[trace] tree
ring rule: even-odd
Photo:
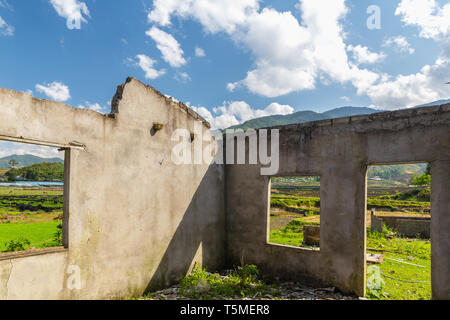
[[[16,160],[12,159],[11,160],[10,159],[8,163],[12,169],[13,168],[14,168],[19,164]]]
[[[429,186],[431,183],[431,175],[426,173],[423,174],[419,176],[415,175],[414,175],[410,182],[411,185],[418,186]]]

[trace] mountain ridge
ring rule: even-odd
[[[241,124],[229,127],[228,129],[241,129],[245,130],[252,129],[265,128],[283,125],[288,125],[323,120],[361,115],[366,115],[389,111],[387,110],[381,110],[368,107],[361,107],[345,106],[332,109],[321,113],[309,110],[295,112],[295,113],[287,115],[276,115],[263,117],[249,120]],[[450,103],[450,99],[439,100],[414,107],[415,108],[433,106]]]
[[[381,111],[376,109],[365,107],[357,107],[345,106],[338,108],[332,109],[322,113],[308,110],[306,111],[301,111],[288,115],[276,115],[253,119],[247,121],[242,124],[230,127],[229,129],[241,129],[245,130],[250,129],[256,129],[265,127],[269,127],[281,125],[285,125],[315,121],[325,120],[329,119],[359,115],[364,115],[376,113]]]
[[[54,163],[56,162],[63,163],[65,162],[61,159],[56,157],[52,158],[44,158],[37,156],[29,154],[21,155],[13,154],[15,155],[11,155],[1,158],[0,159],[0,169],[3,169],[10,168],[9,162],[10,160],[14,160],[18,162],[17,168],[18,167],[22,167],[29,166],[34,164],[47,163]]]

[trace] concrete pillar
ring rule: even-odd
[[[431,166],[431,176],[432,180],[431,197],[431,213],[432,217],[431,222],[431,264],[432,298],[438,300],[446,300],[450,299],[450,160],[445,161],[439,160],[433,162]]]

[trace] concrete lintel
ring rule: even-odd
[[[86,146],[83,144],[76,142],[71,142],[67,144],[64,144],[46,141],[40,141],[38,140],[21,137],[14,137],[0,134],[0,140],[12,142],[24,143],[51,147],[55,147],[63,149],[69,149],[86,150]]]

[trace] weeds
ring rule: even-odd
[[[195,265],[193,271],[180,282],[181,288],[180,293],[184,296],[191,299],[234,298],[238,298],[255,297],[261,295],[269,294],[273,295],[277,293],[277,290],[259,279],[259,271],[257,267],[253,265],[248,265],[243,267],[239,267],[226,276],[222,276],[217,273],[208,273],[205,269]]]
[[[18,238],[13,240],[8,241],[5,245],[6,249],[5,248],[4,252],[10,252],[23,251],[27,249],[31,244],[31,243],[28,239],[21,237]]]

